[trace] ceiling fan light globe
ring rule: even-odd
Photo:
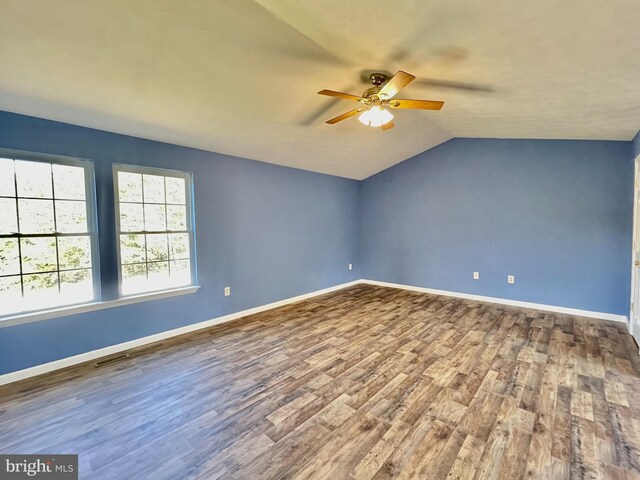
[[[379,127],[388,123],[393,119],[393,115],[387,109],[382,109],[378,106],[373,106],[360,114],[358,118],[361,123],[368,126],[375,127]]]
[[[365,110],[358,116],[358,120],[364,125],[368,126],[370,123],[370,119],[369,110]]]
[[[381,109],[381,125],[384,125],[390,122],[394,117],[394,116],[389,110],[385,109]]]

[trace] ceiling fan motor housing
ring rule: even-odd
[[[377,95],[381,89],[380,87],[371,87],[364,91],[362,95],[363,98],[367,99],[375,95],[377,98]]]
[[[380,73],[372,73],[369,77],[371,82],[374,86],[374,87],[369,88],[363,92],[362,97],[371,101],[375,102],[379,100],[378,95],[381,89],[381,85],[387,82],[387,75]]]
[[[371,82],[374,86],[378,87],[387,81],[387,76],[384,74],[380,73],[372,73],[369,78]]]

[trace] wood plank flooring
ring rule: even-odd
[[[79,453],[81,479],[213,479],[220,478],[373,479],[404,478],[439,479],[562,479],[567,478],[640,479],[640,361],[635,344],[622,324],[366,285],[360,285],[131,352],[130,360],[98,369],[85,365],[0,388],[0,453]]]

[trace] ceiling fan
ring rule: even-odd
[[[387,75],[380,73],[373,73],[368,77],[374,86],[364,91],[361,96],[330,90],[320,90],[318,94],[346,99],[359,102],[362,106],[326,121],[327,124],[334,124],[351,117],[359,114],[359,121],[367,126],[379,127],[383,130],[389,130],[395,126],[392,120],[394,115],[386,108],[440,110],[445,103],[441,101],[398,99],[393,98],[399,91],[415,79],[415,76],[403,71],[398,71],[392,78],[387,81]]]

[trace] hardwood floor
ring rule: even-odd
[[[102,479],[328,478],[539,479],[585,478],[640,479],[640,361],[635,344],[622,324],[366,285],[360,285],[135,351],[130,360],[98,369],[82,366],[0,388],[0,453],[79,453],[81,478]]]

